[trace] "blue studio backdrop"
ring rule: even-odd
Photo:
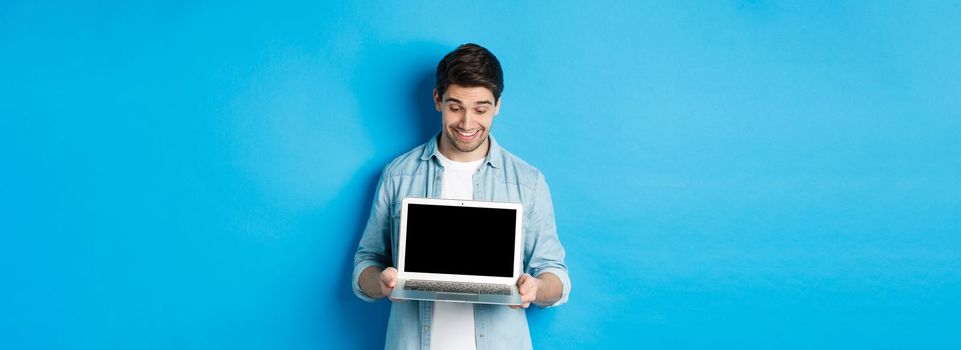
[[[352,296],[349,285],[352,257],[366,219],[379,172],[390,159],[428,140],[441,126],[430,100],[436,61],[459,44],[472,41],[490,48],[503,62],[507,84],[493,132],[506,148],[543,170],[552,188],[560,237],[565,246],[574,289],[567,306],[527,311],[536,348],[778,348],[944,348],[961,348],[961,12],[958,2],[737,1],[568,3],[345,2],[237,3],[84,1],[50,2],[7,0],[0,9],[0,349],[245,349],[382,348],[388,312],[387,301],[367,304]]]

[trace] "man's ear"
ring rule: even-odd
[[[495,117],[499,114],[500,106],[501,106],[503,97],[499,97],[495,102],[495,104],[493,114]]]
[[[441,112],[441,98],[438,94],[438,92],[436,88],[433,91],[433,97],[436,111]]]

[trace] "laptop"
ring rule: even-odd
[[[523,210],[521,204],[513,203],[421,198],[404,198],[402,202],[398,252],[398,281],[390,296],[394,299],[513,305],[521,305],[521,298],[516,285],[522,267],[522,224]]]

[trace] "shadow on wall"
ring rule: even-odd
[[[382,300],[374,303],[363,302],[354,295],[350,286],[352,275],[354,254],[369,215],[373,197],[382,169],[392,159],[423,143],[440,130],[439,116],[433,106],[432,94],[436,64],[446,53],[454,48],[436,43],[412,43],[402,45],[378,47],[368,47],[360,53],[352,85],[359,109],[359,117],[368,128],[369,141],[372,145],[373,153],[329,205],[337,211],[344,211],[343,217],[351,237],[341,249],[339,274],[336,285],[319,288],[334,288],[337,297],[335,309],[339,311],[345,334],[366,335],[349,341],[356,341],[354,348],[383,348],[390,303]]]
[[[356,74],[353,82],[354,94],[358,101],[361,120],[369,126],[370,139],[375,146],[375,160],[388,161],[415,146],[421,144],[440,130],[439,116],[433,106],[432,93],[437,62],[449,51],[455,48],[431,43],[415,43],[399,47],[375,48],[365,52],[356,66]]]

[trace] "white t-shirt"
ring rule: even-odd
[[[434,308],[431,335],[431,348],[438,349],[476,349],[475,337],[473,304],[444,302],[434,302]],[[444,169],[441,198],[454,199],[473,200],[473,176],[484,162],[483,158],[475,161],[467,162],[455,162],[438,153],[438,158]]]

